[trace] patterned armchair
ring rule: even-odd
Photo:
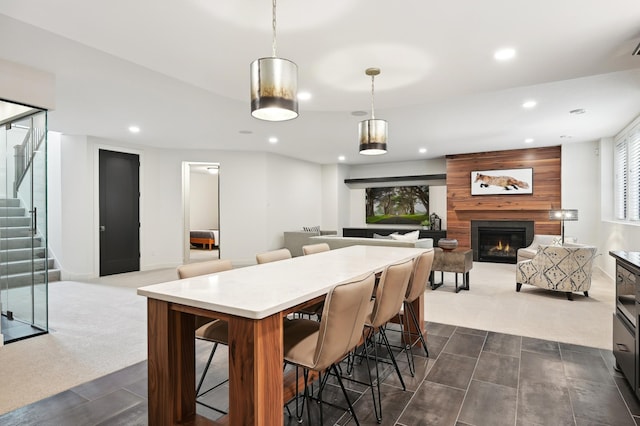
[[[596,247],[590,246],[540,246],[533,259],[518,262],[516,270],[516,291],[519,292],[523,284],[527,284],[550,290],[565,292],[569,301],[573,300],[572,292],[582,291],[587,298],[591,284],[592,266],[597,251]]]

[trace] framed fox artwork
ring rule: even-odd
[[[533,168],[523,168],[521,169],[511,169],[495,170],[471,171],[471,195],[500,195],[523,194],[533,194]]]

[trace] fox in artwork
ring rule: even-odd
[[[522,188],[526,189],[530,188],[528,183],[514,178],[509,176],[493,176],[477,173],[476,175],[475,182],[480,182],[480,187],[485,188],[491,185],[496,186],[502,187],[506,190],[516,189],[515,190]]]

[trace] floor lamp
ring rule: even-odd
[[[561,221],[561,239],[563,246],[565,242],[564,223],[566,221],[578,221],[578,209],[558,209],[556,210],[549,210],[549,220]]]

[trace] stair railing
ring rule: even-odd
[[[15,168],[14,193],[14,198],[18,198],[18,191],[22,182],[27,174],[33,162],[34,157],[45,137],[45,133],[42,129],[34,127],[32,119],[30,127],[25,135],[22,143],[14,147]]]

